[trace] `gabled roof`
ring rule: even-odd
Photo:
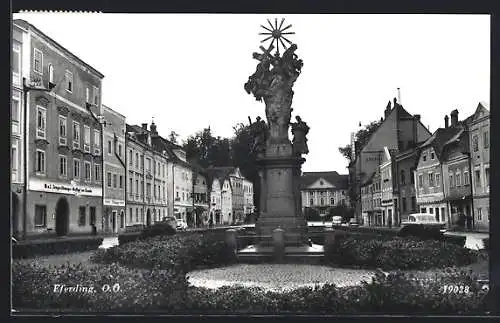
[[[361,183],[361,187],[371,184],[372,184],[374,177],[376,173],[377,172],[372,172],[370,176]]]
[[[329,172],[303,172],[300,180],[300,184],[301,188],[306,188],[308,187],[321,178],[328,182],[332,184],[337,188],[342,189],[348,189],[348,175],[341,175],[334,171]]]
[[[466,119],[464,121],[467,125],[471,125],[473,123],[477,120],[489,115],[490,114],[489,110],[489,106],[486,102],[482,101],[480,101],[474,113]]]
[[[444,149],[446,145],[450,143],[453,138],[460,135],[464,130],[463,126],[460,124],[455,127],[442,128],[438,128],[430,138],[418,147],[418,152],[416,162],[417,164],[420,154],[420,152],[424,149],[429,147],[433,147],[438,159],[441,161],[442,154]]]

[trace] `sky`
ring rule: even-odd
[[[298,45],[296,53],[304,62],[302,72],[294,86],[293,115],[298,114],[311,127],[308,137],[309,152],[302,171],[334,171],[347,175],[347,161],[339,152],[337,148],[350,143],[350,133],[358,130],[359,122],[364,125],[381,118],[388,101],[396,97],[399,86],[401,103],[410,114],[420,114],[422,123],[433,132],[444,125],[444,116],[457,108],[461,120],[472,114],[480,101],[490,102],[490,15],[335,15],[179,14],[19,13],[13,15],[13,19],[24,19],[105,75],[102,87],[102,102],[127,117],[127,124],[150,123],[153,117],[160,134],[166,138],[171,131],[179,133],[181,140],[210,125],[214,136],[231,137],[236,123],[248,123],[248,117],[265,116],[264,104],[245,92],[243,85],[254,71],[258,62],[252,58],[252,52],[260,52],[262,25],[267,26],[267,19],[285,18],[284,26],[291,24],[289,39]]]

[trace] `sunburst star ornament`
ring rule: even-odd
[[[260,26],[267,31],[259,33],[259,35],[263,35],[267,37],[260,42],[263,43],[270,40],[270,43],[268,47],[268,53],[274,48],[276,48],[276,52],[279,56],[280,49],[280,45],[284,50],[293,43],[283,35],[291,35],[296,33],[290,31],[284,32],[293,26],[291,24],[286,27],[282,28],[283,25],[286,18],[282,18],[281,22],[278,27],[278,20],[279,19],[275,18],[274,25],[272,23],[268,18],[267,21],[269,24],[270,28],[263,25]],[[283,40],[284,40],[289,44],[287,46]],[[276,45],[274,46],[274,42]]]

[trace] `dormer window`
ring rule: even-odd
[[[320,185],[323,185],[325,183],[322,181],[320,181]]]

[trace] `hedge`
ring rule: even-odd
[[[75,252],[80,252],[98,249],[98,247],[102,244],[103,238],[101,237],[90,236],[88,237],[74,237],[52,238],[41,240],[22,240],[13,245],[12,253],[14,259],[21,258],[28,258],[43,255],[65,254]]]
[[[419,269],[442,268],[453,266],[469,265],[477,260],[477,254],[471,250],[465,248],[456,244],[442,241],[426,240],[421,240],[414,238],[401,238],[397,237],[392,239],[386,237],[383,239],[375,238],[362,234],[353,234],[336,232],[334,242],[330,245],[325,247],[325,257],[327,262],[337,265],[344,266],[368,268],[399,269]]]
[[[51,310],[58,312],[68,310],[91,312],[131,312],[160,311],[173,314],[341,314],[375,313],[392,314],[483,314],[485,310],[484,301],[485,293],[475,281],[475,277],[465,272],[445,272],[431,280],[422,281],[408,274],[395,273],[385,277],[376,277],[370,282],[363,282],[361,286],[339,287],[330,284],[314,288],[302,288],[282,293],[265,291],[257,288],[225,287],[214,290],[189,286],[183,272],[172,270],[142,270],[126,268],[115,264],[102,266],[92,269],[79,266],[64,266],[48,268],[37,265],[21,264],[13,264],[13,308],[20,310],[24,308]],[[77,284],[95,289],[93,293],[54,292],[54,284],[70,286]],[[443,285],[458,285],[469,286],[469,294],[452,293],[443,293]],[[119,291],[103,291],[104,286],[116,287],[118,283]]]
[[[489,236],[488,238],[484,238],[483,241],[483,249],[488,250],[490,250],[489,240],[490,242]]]

